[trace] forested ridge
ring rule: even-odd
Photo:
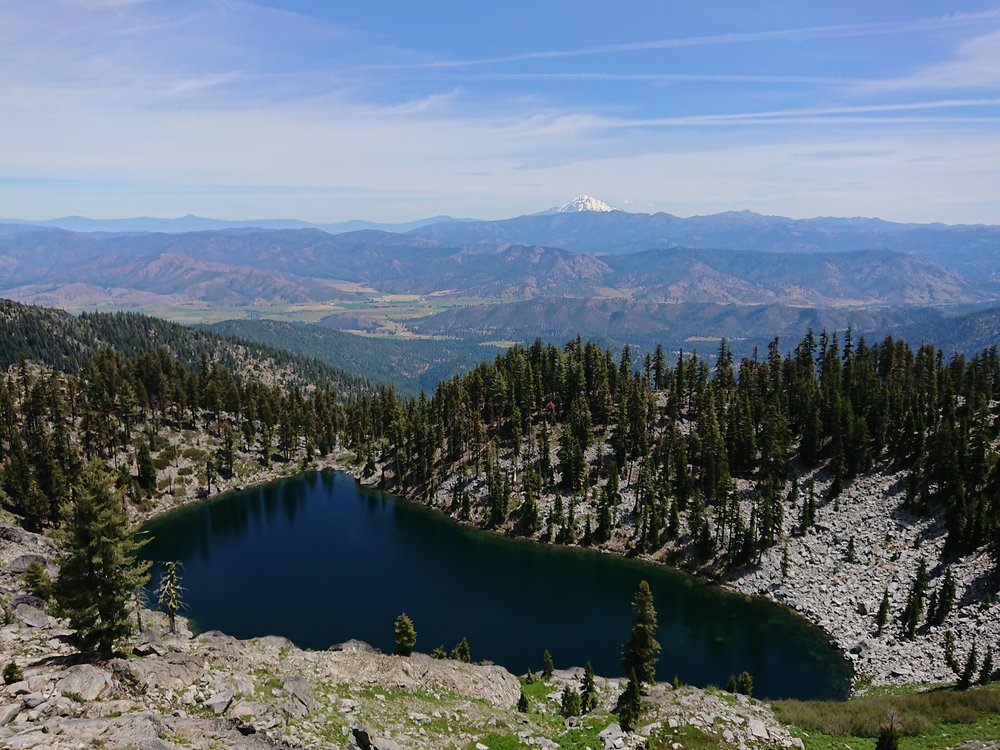
[[[135,314],[91,314],[79,316],[0,300],[0,504],[17,514],[30,529],[61,525],[89,461],[110,469],[114,482],[136,508],[169,493],[175,500],[207,493],[222,480],[258,476],[273,462],[289,462],[330,454],[344,426],[346,402],[372,387],[366,380],[311,359]]]
[[[943,519],[947,530],[946,556],[965,555],[1000,537],[1000,465],[996,460],[1000,359],[994,346],[971,358],[888,338],[878,343],[810,332],[785,356],[776,338],[764,354],[735,361],[724,340],[713,362],[682,352],[670,361],[662,347],[636,362],[627,346],[618,354],[577,337],[561,347],[535,340],[441,383],[433,394],[404,399],[390,386],[367,389],[364,381],[308,360],[132,314],[69,316],[7,302],[0,351],[5,363],[17,362],[0,381],[0,454],[5,502],[35,525],[56,523],[80,466],[93,457],[138,473],[153,454],[161,469],[171,463],[159,434],[164,430],[201,429],[216,446],[198,475],[209,486],[212,472],[232,470],[234,450],[263,461],[324,456],[341,447],[356,454],[363,473],[376,474],[386,488],[426,502],[447,485],[450,512],[476,524],[553,541],[601,545],[612,540],[633,554],[682,550],[692,563],[731,566],[751,563],[782,539],[793,513],[797,533],[807,532],[819,503],[833,502],[848,481],[877,467],[906,471],[907,506],[914,512]],[[318,374],[326,386],[318,389],[307,378]],[[818,492],[812,480],[819,476],[828,479]],[[267,367],[247,364],[255,353]]]
[[[345,394],[367,388],[369,383],[363,378],[317,360],[280,349],[181,325],[138,313],[87,313],[77,316],[61,311],[0,299],[0,370],[5,370],[23,359],[35,361],[62,372],[77,372],[101,349],[113,349],[125,357],[134,357],[140,353],[164,349],[189,367],[199,366],[203,356],[229,370],[252,374],[260,379],[282,380],[288,384],[329,386]]]
[[[682,353],[670,364],[662,347],[637,363],[626,346],[619,356],[577,337],[561,348],[538,341],[528,348],[516,347],[464,375],[441,383],[433,395],[403,401],[388,387],[351,405],[348,442],[365,455],[367,473],[380,472],[383,486],[428,502],[445,486],[451,494],[450,512],[481,525],[554,541],[601,544],[613,539],[631,553],[651,553],[664,548],[682,551],[690,563],[732,566],[751,563],[782,539],[785,516],[795,513],[795,533],[806,533],[814,521],[817,504],[834,503],[847,482],[877,468],[906,472],[906,505],[912,512],[943,519],[946,530],[945,558],[962,556],[992,542],[994,559],[1000,559],[1000,469],[996,460],[997,414],[1000,362],[995,346],[972,358],[949,357],[929,344],[915,349],[891,337],[873,345],[847,334],[808,334],[784,357],[777,339],[763,356],[734,361],[724,340],[713,363]],[[799,476],[824,477],[822,493]],[[538,499],[555,496],[545,513]]]

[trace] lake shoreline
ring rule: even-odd
[[[662,565],[706,583],[747,597],[760,597],[778,604],[822,632],[853,670],[849,694],[862,695],[871,686],[935,686],[954,681],[945,664],[940,628],[911,640],[896,637],[892,623],[881,637],[875,633],[874,618],[883,590],[891,588],[902,599],[918,557],[904,541],[923,530],[919,519],[910,519],[896,532],[901,540],[865,569],[869,576],[844,576],[842,563],[833,552],[847,543],[837,534],[840,527],[866,530],[873,534],[881,530],[866,513],[874,503],[878,505],[877,521],[888,528],[898,505],[900,491],[886,492],[886,474],[876,471],[849,484],[845,491],[847,513],[838,520],[828,505],[819,507],[818,533],[799,537],[789,537],[786,544],[796,565],[792,580],[782,583],[779,572],[782,552],[778,546],[766,551],[758,566],[717,576],[679,566],[661,555],[628,554],[624,546],[570,544],[556,543],[561,546],[591,549],[606,554],[635,558],[654,565]],[[215,500],[231,491],[254,488],[311,471],[340,470],[363,486],[385,491],[402,500],[432,510],[459,525],[512,537],[501,530],[489,529],[447,511],[451,501],[447,479],[427,501],[381,488],[378,473],[366,478],[354,455],[342,450],[306,464],[293,460],[262,467],[253,461],[251,471],[229,481],[208,497],[159,497],[150,508],[133,514],[133,523],[140,524],[195,503]],[[992,610],[980,614],[978,605],[964,607],[958,625],[957,638],[1000,643],[1000,603],[994,603]],[[981,555],[961,566],[958,580],[972,586],[989,562]],[[555,544],[536,537],[519,537],[538,544]],[[888,564],[889,555],[903,557]],[[852,496],[863,502],[851,503]],[[935,586],[939,577],[931,577]]]

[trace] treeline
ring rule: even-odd
[[[301,456],[327,455],[335,446],[348,416],[343,395],[331,388],[309,389],[245,378],[202,353],[196,368],[163,350],[145,351],[127,359],[114,350],[102,349],[88,359],[75,374],[63,374],[23,361],[0,378],[0,502],[34,529],[61,524],[70,507],[73,492],[87,463],[97,462],[116,470],[116,486],[135,502],[157,489],[157,457],[163,467],[178,457],[179,447],[163,438],[164,430],[187,431],[192,441],[206,435],[213,446],[201,468],[210,492],[213,477],[232,475],[236,450],[255,452],[261,464]]]
[[[995,346],[970,359],[960,355],[948,358],[929,344],[915,349],[891,337],[872,345],[848,332],[844,336],[809,333],[785,356],[775,338],[764,355],[735,360],[723,340],[713,364],[683,352],[670,364],[663,349],[634,362],[628,346],[619,355],[578,338],[560,348],[537,341],[529,348],[515,347],[466,375],[442,382],[432,396],[403,401],[388,387],[350,404],[347,439],[363,454],[368,472],[381,471],[385,487],[425,500],[447,484],[451,486],[451,512],[478,523],[555,541],[606,542],[614,537],[635,551],[653,552],[668,544],[687,545],[698,560],[734,565],[751,562],[780,541],[790,524],[802,534],[814,523],[817,504],[835,499],[848,481],[880,464],[908,472],[906,504],[916,513],[943,518],[947,528],[946,557],[966,554],[992,541],[996,558],[1000,560],[1000,478],[995,449],[1000,362]],[[798,478],[827,476],[822,497],[813,482]],[[543,514],[538,499],[555,494],[554,506]],[[485,482],[485,493],[472,491]]]
[[[220,366],[239,372],[252,372],[259,377],[280,374],[287,383],[312,384],[322,387],[328,386],[342,393],[358,392],[370,386],[365,379],[313,358],[227,336],[188,327],[136,313],[84,313],[78,317],[62,311],[0,299],[0,370],[5,370],[23,360],[35,361],[62,372],[78,372],[100,349],[111,348],[127,358],[163,348],[190,367],[197,367],[204,355]]]

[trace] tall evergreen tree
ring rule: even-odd
[[[656,666],[660,655],[661,647],[655,636],[658,626],[657,615],[648,582],[642,579],[632,603],[634,616],[632,630],[624,646],[622,657],[622,664],[627,674],[633,674],[642,682],[652,684],[655,680]]]
[[[110,658],[122,641],[133,632],[128,615],[128,606],[133,590],[147,582],[149,563],[139,563],[134,556],[140,546],[129,533],[122,498],[114,489],[106,470],[95,461],[85,469],[75,490],[75,497],[66,524],[66,538],[60,560],[60,573],[55,585],[56,602],[78,634],[82,653],[100,658]]]

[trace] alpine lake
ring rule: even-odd
[[[557,667],[581,666],[589,659],[598,675],[621,676],[620,653],[632,625],[631,600],[641,580],[649,580],[659,618],[659,679],[725,686],[729,676],[746,670],[753,676],[755,697],[812,699],[845,697],[850,691],[851,667],[822,631],[788,609],[764,599],[745,597],[665,567],[592,551],[510,538],[460,525],[438,512],[365,487],[345,472],[313,472],[251,489],[228,493],[153,519],[139,533],[149,540],[141,554],[154,562],[149,594],[153,603],[162,568],[156,561],[180,560],[186,614],[195,630],[220,630],[240,638],[282,634],[300,647],[321,650],[349,639],[361,639],[388,653],[393,649],[393,621],[403,611],[413,619],[418,635],[416,650],[428,652],[440,644],[448,650],[466,636],[474,660],[489,660],[518,674],[541,669],[543,650],[549,649]]]

